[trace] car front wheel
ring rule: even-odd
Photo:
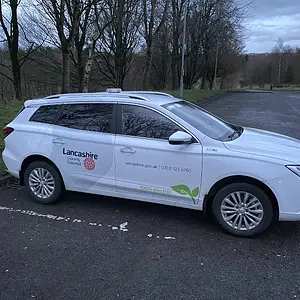
[[[234,183],[220,189],[215,196],[213,200],[212,208],[214,216],[223,229],[234,235],[241,236],[253,236],[261,233],[267,229],[271,224],[273,220],[274,214],[272,203],[266,194],[259,188],[253,185],[246,183]]]
[[[24,175],[24,182],[27,190],[32,197],[38,202],[44,204],[49,204],[53,203],[58,200],[63,190],[63,186],[61,178],[57,170],[50,164],[46,162],[42,161],[37,161],[30,164],[27,168]]]

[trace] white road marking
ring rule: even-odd
[[[57,215],[48,214],[44,214],[37,212],[29,210],[21,209],[16,209],[8,207],[0,206],[0,211],[12,212],[13,213],[18,213],[34,217],[44,218],[49,219],[55,221],[61,221],[68,222],[76,224],[76,223],[83,224],[91,226],[95,226],[102,227],[101,223],[94,222],[90,222],[83,220],[75,218],[73,219],[69,217],[55,216]],[[127,225],[128,227],[128,222],[123,222],[125,223],[122,223],[118,226],[112,226],[111,224],[107,225],[107,226],[113,230],[119,230],[124,232],[128,232]],[[175,240],[175,237],[167,236],[163,238],[166,240]],[[146,234],[149,238],[153,237],[153,234]],[[161,236],[155,236],[158,240]],[[25,231],[22,231],[23,234],[25,234]],[[27,249],[27,247],[24,248]],[[64,230],[67,231],[69,230]]]
[[[129,231],[127,230],[129,229],[125,228],[128,224],[128,222],[125,222],[119,225],[121,231]]]
[[[76,218],[72,219],[68,217],[55,216],[55,215],[48,214],[44,214],[36,212],[29,210],[16,209],[7,207],[0,206],[0,211],[6,211],[11,212],[24,214],[30,216],[45,218],[57,221],[62,221],[76,223],[86,223],[91,226],[97,226],[101,227],[103,225],[100,223],[91,222],[87,222],[84,220],[78,219]],[[119,228],[117,227],[113,227],[117,229]],[[25,233],[25,231],[21,232],[24,233]],[[111,227],[111,225],[108,226]]]

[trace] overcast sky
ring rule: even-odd
[[[254,0],[253,9],[253,17],[248,19],[246,27],[247,31],[245,39],[246,49],[247,52],[252,53],[271,52],[278,38],[282,38],[285,44],[288,44],[292,46],[300,46],[300,0]]]

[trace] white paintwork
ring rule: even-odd
[[[101,93],[90,94],[86,96],[74,94],[70,97],[63,95],[55,99],[48,99],[30,100],[25,103],[26,108],[7,126],[14,127],[14,132],[5,138],[5,149],[3,153],[3,158],[8,170],[13,176],[18,177],[23,160],[32,155],[41,155],[53,161],[58,167],[61,173],[67,190],[112,196],[202,210],[204,199],[214,184],[220,180],[232,176],[247,176],[261,181],[272,190],[278,202],[280,220],[291,221],[300,220],[300,202],[298,198],[300,182],[300,178],[288,169],[286,165],[300,165],[300,141],[281,135],[256,129],[245,128],[243,134],[235,140],[223,142],[210,138],[160,105],[175,102],[180,99],[152,93],[141,92],[136,94],[138,99],[130,99],[126,93],[112,93],[108,96]],[[168,141],[82,131],[28,121],[30,117],[40,105],[54,103],[91,103],[89,102],[124,103],[147,107],[156,111],[169,118],[183,129],[186,135],[190,135],[194,138],[195,142],[191,144],[179,145],[170,145]],[[79,165],[68,164],[68,160],[63,153],[63,148],[83,152],[87,151],[98,156],[94,170],[88,170]],[[190,195],[174,191],[177,185],[186,185],[189,189]],[[53,139],[58,139],[58,143],[53,143]],[[134,96],[134,91],[129,93]]]

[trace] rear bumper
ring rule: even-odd
[[[19,173],[21,166],[20,162],[13,157],[7,150],[4,150],[2,154],[3,161],[6,167],[7,172],[13,176],[19,179]]]

